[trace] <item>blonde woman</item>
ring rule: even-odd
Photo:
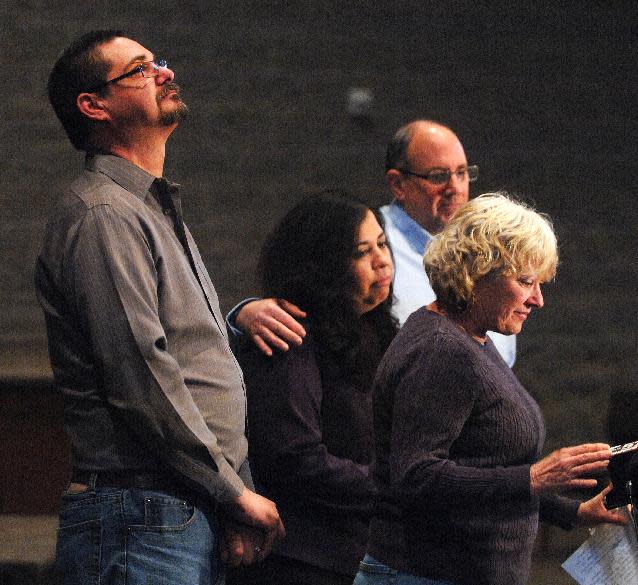
[[[562,449],[540,460],[545,434],[543,418],[538,406],[497,352],[486,331],[494,331],[507,335],[518,334],[532,311],[543,307],[542,284],[554,277],[558,260],[556,239],[549,219],[501,194],[486,194],[466,204],[426,249],[424,264],[437,300],[411,315],[381,360],[373,391],[375,447],[375,481],[380,495],[371,526],[367,552],[354,585],[393,583],[397,585],[521,585],[526,582],[539,517],[567,528],[580,524],[591,525],[601,522],[623,523],[620,516],[604,509],[601,494],[584,504],[555,495],[571,488],[591,488],[597,484],[590,476],[606,467],[610,454],[609,445],[595,443]]]

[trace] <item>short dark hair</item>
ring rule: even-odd
[[[61,55],[57,60],[49,76],[47,87],[50,102],[57,116],[61,122],[71,142],[76,149],[88,151],[94,148],[91,142],[93,123],[77,109],[76,98],[80,93],[98,85],[105,80],[111,65],[102,56],[98,49],[103,44],[117,37],[126,37],[126,34],[118,30],[95,30],[85,34],[71,44]]]
[[[401,170],[407,168],[407,150],[414,134],[414,123],[412,122],[398,129],[387,144],[386,152],[385,167],[386,172],[392,169]]]
[[[287,213],[267,239],[262,249],[259,265],[263,294],[289,300],[305,310],[310,318],[314,341],[324,362],[338,369],[341,374],[366,387],[370,382],[379,360],[396,331],[396,322],[391,315],[392,293],[376,308],[360,317],[355,310],[354,295],[357,285],[352,269],[352,263],[358,231],[368,212],[372,211],[382,228],[384,224],[380,213],[342,191],[324,191],[303,200]]]

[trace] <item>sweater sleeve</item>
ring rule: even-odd
[[[307,336],[302,346],[293,348],[284,354],[277,353],[271,358],[265,358],[252,348],[242,358],[248,390],[249,429],[250,457],[257,484],[267,488],[268,495],[275,498],[284,497],[290,501],[306,502],[336,510],[370,512],[375,487],[367,466],[330,453],[322,438],[321,409],[323,391],[321,375],[314,354],[312,340]]]
[[[577,515],[580,504],[579,501],[567,497],[556,495],[551,496],[542,496],[540,499],[540,507],[539,512],[540,516],[540,520],[567,530],[573,529],[576,525]]]
[[[394,392],[392,414],[390,475],[396,496],[406,509],[430,508],[454,501],[480,505],[491,502],[521,498],[530,501],[530,467],[528,463],[474,465],[467,462],[468,457],[459,457],[455,450],[457,442],[464,432],[469,419],[475,415],[476,399],[482,387],[480,365],[469,363],[470,358],[456,340],[445,335],[440,335],[426,351],[417,344],[398,360],[399,366],[388,376],[382,374]],[[486,448],[477,441],[476,452]]]

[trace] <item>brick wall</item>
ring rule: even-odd
[[[561,441],[600,437],[607,394],[626,358],[634,359],[636,347],[634,297],[636,287],[634,178],[636,174],[636,100],[631,23],[620,8],[589,2],[570,8],[547,5],[517,10],[505,2],[487,5],[464,3],[378,2],[118,2],[71,3],[60,1],[10,2],[0,9],[5,41],[0,55],[3,96],[0,250],[0,374],[47,376],[43,326],[32,288],[33,267],[47,212],[56,195],[81,167],[81,157],[70,148],[44,97],[46,78],[57,53],[80,33],[92,28],[121,27],[171,63],[193,113],[169,142],[166,175],[185,185],[185,211],[225,309],[256,288],[253,270],[260,243],[273,224],[294,202],[316,188],[342,186],[374,204],[386,201],[382,172],[384,143],[399,124],[416,117],[439,118],[458,131],[471,161],[482,166],[475,192],[505,188],[527,195],[554,216],[564,252],[558,279],[547,295],[547,308],[529,324],[520,339],[519,374],[540,399]],[[366,86],[375,93],[371,124],[355,124],[345,112],[346,94],[350,86]],[[564,422],[554,411],[569,413]]]

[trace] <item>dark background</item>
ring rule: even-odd
[[[170,63],[192,114],[168,142],[166,176],[184,185],[185,217],[195,236],[225,310],[256,289],[255,262],[263,237],[290,206],[310,192],[323,187],[344,187],[375,205],[389,200],[383,179],[384,144],[398,126],[417,117],[435,118],[451,126],[463,141],[470,162],[480,164],[481,176],[472,193],[504,189],[516,193],[552,216],[561,243],[561,262],[556,282],[545,287],[546,309],[535,314],[520,337],[516,372],[541,405],[548,419],[548,450],[567,443],[611,439],[605,423],[612,393],[625,395],[617,416],[630,439],[638,438],[634,400],[638,338],[635,306],[638,262],[635,252],[637,147],[636,12],[633,2],[376,2],[372,1],[230,2],[61,2],[6,2],[0,10],[3,25],[0,70],[2,92],[0,224],[0,376],[13,381],[49,378],[43,323],[33,290],[32,273],[47,214],[58,193],[81,170],[82,156],[73,151],[46,100],[45,83],[55,56],[81,33],[94,28],[121,28]],[[375,96],[369,125],[355,122],[346,113],[346,94],[350,86],[368,87]],[[28,399],[15,427],[29,439],[34,406]]]

